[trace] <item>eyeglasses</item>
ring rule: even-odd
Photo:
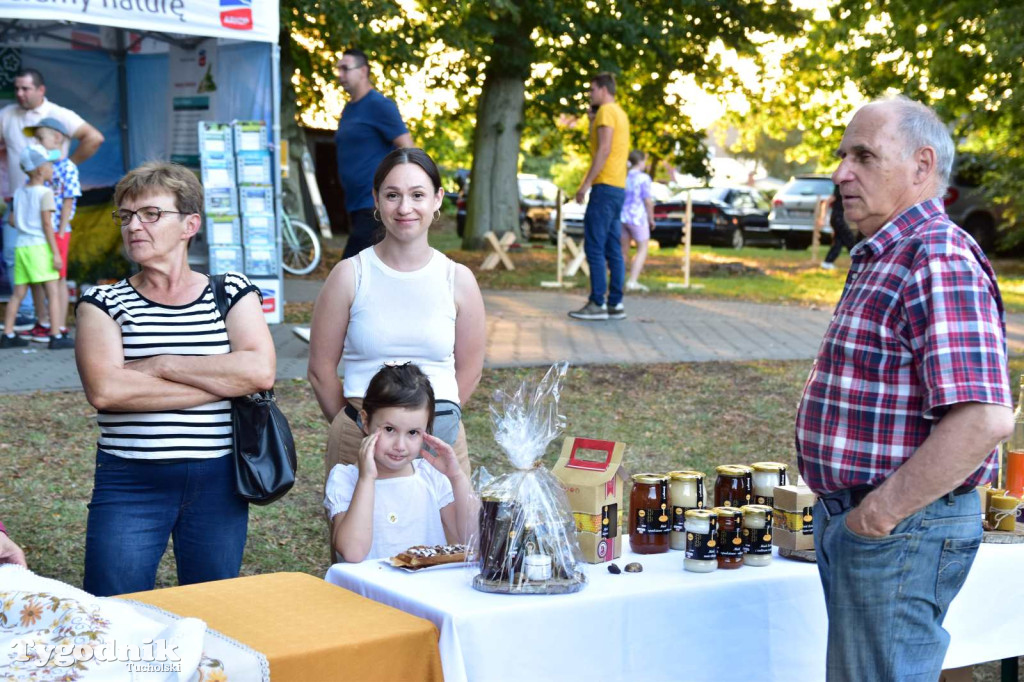
[[[340,72],[347,72],[363,68],[367,64],[363,64],[352,66],[341,64],[336,65],[336,70]]]
[[[166,210],[157,207],[147,206],[134,211],[123,209],[112,211],[112,217],[115,223],[120,227],[126,227],[130,224],[133,217],[137,216],[141,224],[150,224],[159,221],[164,214],[168,214],[191,215],[187,212]]]

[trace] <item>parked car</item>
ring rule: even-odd
[[[582,204],[572,199],[562,206],[563,221],[565,234],[578,240],[582,239],[584,231],[583,221],[589,197],[589,190]],[[652,181],[651,192],[654,203],[668,201],[672,195],[672,191],[666,184]],[[551,244],[555,244],[557,239],[556,234],[557,225],[553,224],[550,235]]]
[[[772,235],[790,249],[799,250],[808,248],[812,242],[815,213],[819,200],[831,198],[835,186],[828,175],[801,175],[793,178],[776,193],[772,203],[771,211],[768,217]],[[830,208],[826,215],[822,233],[822,243],[831,243],[832,230],[829,222]]]
[[[952,171],[949,185],[943,198],[946,211],[950,219],[970,234],[986,253],[995,250],[999,227],[1005,219],[1000,209],[992,204],[991,200],[985,195],[985,189],[982,185],[983,167],[983,159],[965,155],[956,159]]]
[[[669,201],[656,203],[654,209],[655,224],[652,229],[651,238],[656,240],[663,246],[677,246],[682,240],[688,192],[691,196],[693,216],[692,221],[691,243],[732,247],[738,249],[749,243],[760,243],[777,245],[778,241],[768,228],[769,203],[758,190],[744,186],[726,187],[695,188],[678,193]]]
[[[528,174],[520,174],[518,178],[519,194],[519,221],[517,238],[526,242],[535,236],[547,236],[554,231],[555,210],[557,206],[558,188],[552,181]],[[456,223],[458,236],[463,236],[467,217],[467,199],[469,191],[469,179],[464,183],[464,190],[456,202]]]

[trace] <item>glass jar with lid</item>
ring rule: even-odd
[[[762,505],[773,506],[774,494],[774,487],[788,485],[788,467],[785,463],[775,462],[756,462],[751,465],[752,473],[752,503]]]
[[[715,506],[732,507],[740,507],[751,502],[752,486],[752,470],[749,466],[732,464],[719,466],[716,469],[717,476],[715,486]]]
[[[717,544],[717,563],[719,569],[737,569],[743,566],[744,557],[742,533],[742,521],[743,513],[739,507],[716,507],[712,510],[717,514],[718,521]]]
[[[749,566],[766,566],[770,564],[772,557],[772,540],[773,508],[766,505],[745,505],[740,509],[743,513],[742,524],[742,529],[744,553],[743,564]]]
[[[669,471],[669,497],[672,513],[671,518],[670,547],[674,550],[686,550],[685,512],[691,509],[703,509],[706,505],[706,499],[704,482],[705,476],[702,472],[691,470]]]
[[[684,569],[693,572],[710,572],[718,569],[717,552],[717,515],[713,510],[703,509],[690,509],[685,514],[686,546],[685,550]]]
[[[630,497],[629,519],[630,537],[630,547],[633,552],[641,554],[650,554],[668,552],[670,545],[670,531],[671,527],[668,490],[669,476],[652,473],[643,473],[632,476],[633,485]]]

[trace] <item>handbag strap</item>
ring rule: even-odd
[[[216,307],[226,326],[226,318],[228,306],[228,299],[225,287],[225,274],[210,275],[211,286]],[[268,390],[255,393],[250,396],[243,396],[243,398],[260,399],[275,401],[276,399],[273,389]]]
[[[225,274],[210,275],[211,286],[216,307],[226,325],[226,318],[228,307],[227,293],[225,286]]]

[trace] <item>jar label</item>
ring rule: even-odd
[[[673,509],[671,530],[675,532],[685,532],[685,512],[690,508],[674,506]]]
[[[609,538],[616,537],[618,533],[618,515],[617,504],[602,506],[601,535],[602,538]]]
[[[741,558],[743,555],[743,541],[740,528],[735,528],[728,531],[721,526],[718,535],[718,557],[733,558]]]
[[[755,503],[761,505],[773,506],[774,502],[774,496],[759,496],[761,495],[755,497]]]
[[[641,508],[634,511],[636,532],[640,534],[657,535],[669,533],[671,528],[668,506],[663,504],[662,508]]]
[[[813,507],[805,507],[803,510],[803,524],[802,533],[805,535],[813,535],[814,530],[813,525]]]
[[[713,560],[717,558],[716,523],[716,519],[710,519],[709,534],[687,532],[686,537],[685,558],[699,560]]]

